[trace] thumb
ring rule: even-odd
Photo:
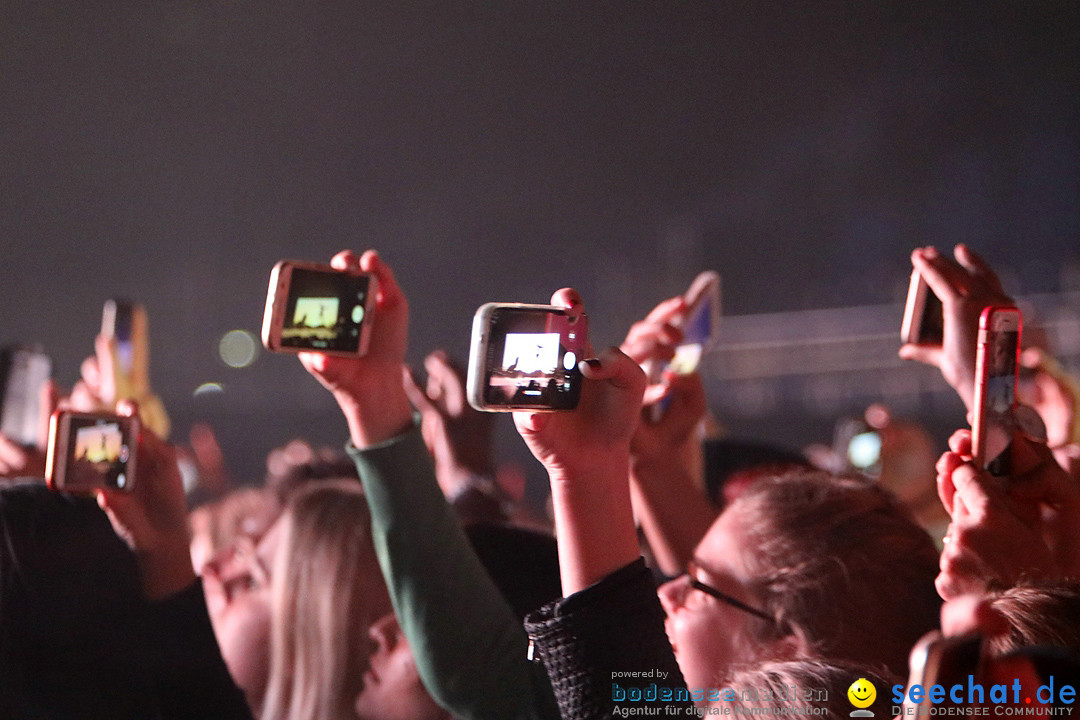
[[[943,350],[940,346],[922,345],[907,343],[900,347],[898,353],[899,357],[906,360],[910,360],[934,366],[938,366],[943,355]]]

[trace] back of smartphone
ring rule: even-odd
[[[9,439],[23,446],[33,446],[39,443],[39,433],[42,421],[40,403],[41,388],[51,376],[51,359],[37,348],[9,347],[0,351],[0,432]]]
[[[1014,423],[1010,414],[1015,403],[1022,320],[1020,310],[1014,307],[991,306],[985,309],[980,318],[975,374],[976,382],[974,392],[972,435],[973,458],[977,465],[998,476],[1009,474],[1007,449],[1011,443]]]

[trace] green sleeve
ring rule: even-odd
[[[445,500],[435,478],[433,466],[417,426],[384,443],[360,451],[350,444],[346,448],[356,463],[371,511],[374,546],[399,623],[409,642],[421,680],[437,703],[462,720],[556,718],[560,717],[543,666],[527,660],[528,639],[522,626],[477,558],[451,507]]]

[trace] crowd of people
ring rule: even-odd
[[[699,375],[666,373],[652,383],[641,367],[669,361],[682,339],[683,297],[666,300],[630,329],[622,346],[586,352],[579,404],[571,412],[514,412],[515,428],[550,479],[549,518],[526,509],[519,488],[496,473],[491,444],[494,417],[469,407],[461,369],[441,350],[428,356],[422,385],[405,366],[409,307],[391,269],[375,252],[342,251],[330,263],[339,271],[372,273],[379,282],[369,344],[363,357],[300,353],[300,363],[334,396],[343,416],[344,451],[295,442],[272,453],[263,487],[229,489],[207,428],[178,450],[146,427],[139,436],[137,477],[131,491],[104,487],[88,498],[49,491],[42,481],[44,450],[0,438],[0,718],[258,718],[262,720],[590,719],[646,715],[750,714],[894,717],[917,695],[908,680],[926,671],[925,639],[981,638],[978,660],[953,681],[986,686],[977,698],[943,695],[963,709],[992,702],[1014,714],[1070,714],[1080,670],[1080,432],[1077,385],[1043,347],[1024,350],[1030,377],[1019,398],[1042,418],[1046,432],[1014,431],[1007,477],[996,477],[972,462],[971,431],[958,428],[938,459],[926,434],[874,407],[867,417],[883,437],[880,470],[874,478],[809,454],[706,440],[707,398]],[[943,343],[901,346],[900,357],[933,365],[973,412],[979,315],[988,306],[1013,306],[991,267],[961,244],[951,257],[930,247],[914,250],[911,261],[943,304]],[[116,355],[109,338],[99,338],[78,386],[68,395],[46,390],[45,406],[164,415],[155,398],[110,388],[101,367]],[[573,319],[586,310],[581,296],[565,287],[550,299]],[[185,492],[182,463],[202,468],[202,486]],[[857,680],[877,690],[866,698],[847,692]],[[992,700],[998,684],[1009,689],[1004,701]]]

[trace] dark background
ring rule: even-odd
[[[1061,337],[1071,338],[1080,279],[1080,12],[1077,3],[750,2],[562,3],[389,3],[226,0],[181,2],[8,0],[0,9],[0,342],[38,341],[53,355],[59,381],[70,386],[99,326],[101,302],[111,295],[131,295],[146,304],[152,324],[153,382],[172,413],[175,440],[198,418],[215,423],[236,477],[255,479],[267,449],[298,434],[337,445],[346,432],[331,400],[292,358],[261,354],[249,369],[230,369],[218,357],[218,340],[232,328],[258,332],[269,269],[278,258],[327,260],[337,249],[377,247],[396,270],[412,306],[410,360],[440,346],[465,358],[472,312],[486,300],[544,302],[558,286],[575,285],[587,299],[595,344],[612,344],[659,299],[678,292],[705,266],[723,273],[725,316],[764,315],[757,327],[812,329],[814,337],[850,335],[843,313],[807,325],[790,311],[897,303],[905,291],[912,247],[969,242],[1002,271],[1011,292],[1042,296],[1064,314]],[[871,367],[849,391],[830,394],[829,371],[808,360],[802,372],[752,380],[762,389],[741,399],[711,362],[710,403],[735,434],[772,435],[790,444],[827,439],[833,417],[888,393]],[[947,428],[964,422],[956,401],[922,402],[942,388],[929,383],[898,404]],[[878,337],[893,358],[899,316],[890,308],[860,332]],[[222,393],[193,394],[206,382],[222,383]],[[893,375],[920,369],[880,360]]]

